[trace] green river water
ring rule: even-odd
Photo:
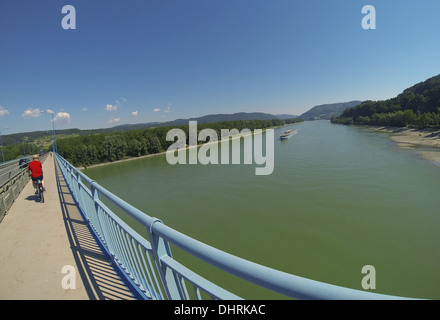
[[[274,172],[269,176],[255,176],[256,164],[222,165],[170,165],[162,155],[86,169],[84,173],[124,200],[151,216],[157,217],[169,226],[200,241],[227,252],[260,264],[310,279],[362,290],[362,266],[373,265],[376,271],[376,288],[374,292],[411,297],[440,299],[440,167],[431,162],[420,159],[414,152],[400,149],[388,138],[389,134],[360,127],[333,125],[326,121],[311,121],[275,129],[274,154]],[[173,255],[192,269],[216,283],[247,299],[277,299],[281,297],[243,282],[196,261],[173,248]],[[289,128],[296,128],[299,134],[286,141],[280,141],[279,135]],[[134,226],[143,234],[142,226]]]

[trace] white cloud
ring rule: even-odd
[[[84,111],[88,111],[88,108],[86,107],[84,107],[80,110]]]
[[[127,102],[127,99],[126,99],[122,97],[121,98],[117,100],[116,99],[114,104],[107,104],[106,106],[106,110],[109,111],[115,111],[119,109],[124,104]]]
[[[168,105],[166,109],[162,111],[165,113],[169,113],[171,110],[171,105],[173,104],[169,103],[168,104]],[[158,107],[152,110],[155,112],[158,112],[162,109],[160,107]]]
[[[63,112],[58,112],[54,118],[54,122],[61,123],[69,123],[71,121],[71,117],[69,113]]]
[[[30,108],[26,110],[22,115],[23,118],[36,118],[40,116],[44,111],[42,111],[38,108]]]
[[[56,112],[52,111],[54,110],[48,109],[45,111],[49,114],[53,114]]]
[[[134,111],[133,113],[132,111],[132,116],[137,117],[138,115],[138,111]]]
[[[109,104],[107,105],[106,106],[106,110],[109,111],[115,111],[119,108],[118,107],[117,105],[113,105]]]
[[[9,114],[9,111],[2,106],[0,104],[0,117],[4,116],[5,115]]]
[[[119,117],[117,118],[113,118],[108,121],[110,123],[115,123],[119,122],[121,118]]]
[[[127,102],[127,99],[126,99],[122,97],[120,99],[115,101],[115,102],[117,106],[121,106],[123,104]]]

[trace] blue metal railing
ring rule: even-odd
[[[298,299],[354,299],[358,300],[375,299],[405,299],[407,298],[379,294],[336,286],[300,277],[269,268],[232,255],[195,240],[163,224],[159,219],[151,217],[122,200],[92,180],[57,154],[56,159],[66,182],[81,212],[104,249],[130,284],[142,298],[155,300],[170,299],[200,299],[207,294],[213,299],[239,300],[240,297],[205,279],[174,259],[171,252],[170,244],[211,265],[247,281],[286,296]],[[104,203],[105,199],[142,224],[146,229],[148,240],[135,231],[121,219]],[[187,290],[192,287],[193,293]]]

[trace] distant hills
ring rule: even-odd
[[[136,129],[144,129],[153,127],[164,126],[175,126],[188,124],[189,121],[196,121],[201,124],[209,123],[213,123],[225,121],[244,120],[263,120],[282,119],[286,118],[280,118],[279,116],[266,113],[256,112],[251,113],[239,112],[241,113],[227,114],[215,114],[207,115],[199,117],[186,119],[177,119],[172,121],[164,122],[155,122],[140,124],[126,125],[118,126],[104,130],[111,131],[123,131]],[[295,118],[295,116],[291,116],[287,118]]]
[[[329,120],[335,116],[339,116],[345,109],[353,107],[363,102],[361,101],[351,101],[349,102],[337,103],[329,104],[325,104],[316,106],[304,113],[299,116],[302,119],[307,121],[310,120],[323,120],[321,119]]]
[[[84,135],[101,133],[122,132],[141,129],[147,129],[155,127],[184,125],[191,121],[196,121],[201,124],[226,121],[243,120],[264,120],[281,119],[298,118],[297,115],[283,114],[272,114],[260,112],[252,112],[250,113],[242,112],[230,114],[212,114],[194,118],[184,119],[178,119],[166,122],[153,122],[134,124],[119,125],[114,127],[108,128],[85,130],[75,128],[71,129],[56,130],[57,137],[76,135]],[[51,142],[53,135],[52,130],[39,131],[20,133],[8,135],[2,135],[2,142],[4,146],[9,145],[13,145],[26,143],[43,145]],[[360,101],[352,101],[352,102],[329,104],[314,107],[308,111],[299,116],[302,120],[329,119],[333,116],[341,114],[343,110],[360,103]]]
[[[155,128],[153,127],[175,126],[188,124],[189,121],[196,121],[201,124],[226,121],[243,120],[263,120],[282,119],[297,118],[297,116],[284,114],[282,115],[275,115],[266,113],[256,112],[251,113],[239,112],[241,113],[227,114],[212,114],[194,118],[184,119],[178,119],[166,122],[153,122],[134,124],[119,125],[111,128],[86,130],[72,129],[56,130],[57,137],[60,137],[74,135],[82,135],[117,132],[124,132],[133,130]],[[13,134],[9,135],[2,135],[2,141],[4,146],[9,145],[22,144],[23,142],[43,144],[51,141],[53,136],[52,130],[45,131],[39,131]]]
[[[300,117],[296,115],[286,114],[277,114],[276,117],[280,119],[285,119],[300,118]]]

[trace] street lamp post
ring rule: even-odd
[[[53,134],[54,138],[53,143],[53,152],[58,153],[57,151],[56,136],[55,130],[54,123],[53,113],[51,113],[52,120],[53,130]]]

